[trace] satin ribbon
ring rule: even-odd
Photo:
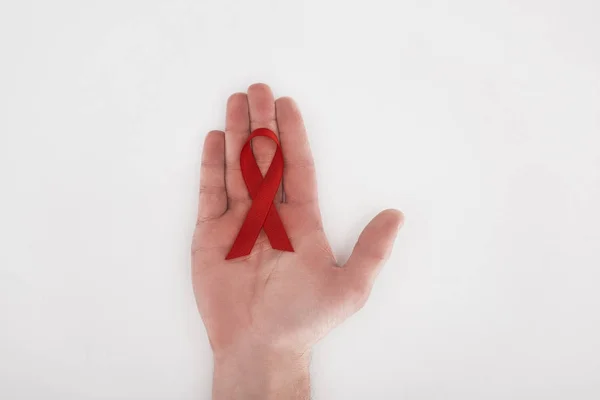
[[[294,251],[279,215],[273,202],[283,176],[284,161],[278,138],[271,130],[264,128],[258,128],[251,133],[241,151],[240,158],[241,171],[250,195],[253,201],[244,221],[232,246],[226,257],[227,260],[249,255],[262,229],[264,229],[272,248],[284,251]],[[277,146],[271,165],[263,178],[252,151],[251,146],[252,139],[259,136],[266,137],[274,141]]]

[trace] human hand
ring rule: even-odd
[[[301,115],[292,99],[284,97],[275,101],[270,88],[262,83],[249,86],[248,93],[236,93],[228,99],[225,132],[211,131],[206,137],[203,151],[198,218],[192,246],[192,273],[194,290],[199,310],[205,324],[215,359],[215,377],[214,398],[292,398],[304,398],[308,385],[308,360],[312,346],[333,328],[364,305],[378,271],[390,252],[403,217],[398,210],[386,210],[377,215],[362,232],[348,261],[342,267],[337,264],[323,230],[318,203],[314,165]],[[240,151],[251,131],[261,127],[269,128],[279,136],[284,159],[283,180],[274,202],[295,251],[287,252],[272,249],[265,235],[262,231],[250,255],[231,260],[224,260],[252,203],[240,170]],[[253,153],[264,176],[276,149],[276,144],[264,137],[256,137],[252,143]]]

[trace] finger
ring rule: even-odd
[[[199,223],[220,217],[227,210],[227,195],[225,185],[225,142],[224,133],[220,131],[210,131],[205,138],[202,156],[199,197],[198,220]]]
[[[389,209],[381,212],[371,220],[361,233],[350,257],[344,266],[346,272],[345,276],[350,280],[350,285],[358,290],[360,294],[365,295],[365,300],[380,269],[389,256],[397,233],[403,222],[404,216],[399,210]]]
[[[258,128],[267,128],[272,131],[279,137],[275,108],[275,102],[273,94],[269,86],[262,83],[252,84],[248,89],[248,99],[250,118],[250,127],[252,132]],[[255,158],[263,176],[265,175],[272,161],[276,148],[276,144],[268,138],[264,137],[258,137],[252,140],[252,147]],[[280,186],[274,200],[276,203],[282,201],[282,187]]]
[[[226,189],[230,208],[240,204],[249,204],[250,198],[241,173],[240,164],[240,152],[249,135],[250,123],[247,94],[243,93],[237,93],[230,96],[227,103],[226,116],[225,145],[225,152],[226,164],[225,177]]]
[[[281,144],[285,163],[283,179],[285,198],[285,203],[305,203],[317,201],[317,187],[314,163],[308,139],[300,111],[294,100],[288,97],[278,98],[275,104]]]

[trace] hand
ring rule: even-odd
[[[362,232],[348,261],[342,267],[337,264],[323,230],[318,203],[314,165],[301,115],[292,99],[283,97],[275,101],[270,88],[262,83],[249,86],[248,94],[236,93],[228,99],[225,132],[211,131],[206,137],[203,151],[198,218],[192,246],[193,262],[193,284],[198,307],[206,327],[215,358],[215,377],[214,398],[252,398],[301,398],[308,385],[308,359],[312,346],[333,328],[362,307],[368,296],[377,273],[390,251],[404,216],[397,210],[385,210],[375,217]],[[274,201],[295,251],[287,252],[272,249],[265,235],[262,231],[250,255],[232,260],[224,260],[252,202],[242,177],[239,161],[240,151],[251,131],[264,126],[279,135],[285,163],[282,184]],[[263,175],[268,169],[276,147],[268,138],[256,137],[252,143],[254,155]]]

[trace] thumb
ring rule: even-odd
[[[393,209],[388,209],[381,212],[371,220],[361,233],[349,259],[344,266],[346,270],[348,278],[352,280],[354,285],[361,287],[369,291],[372,284],[379,271],[391,252],[396,235],[404,220],[404,216],[400,211]]]

